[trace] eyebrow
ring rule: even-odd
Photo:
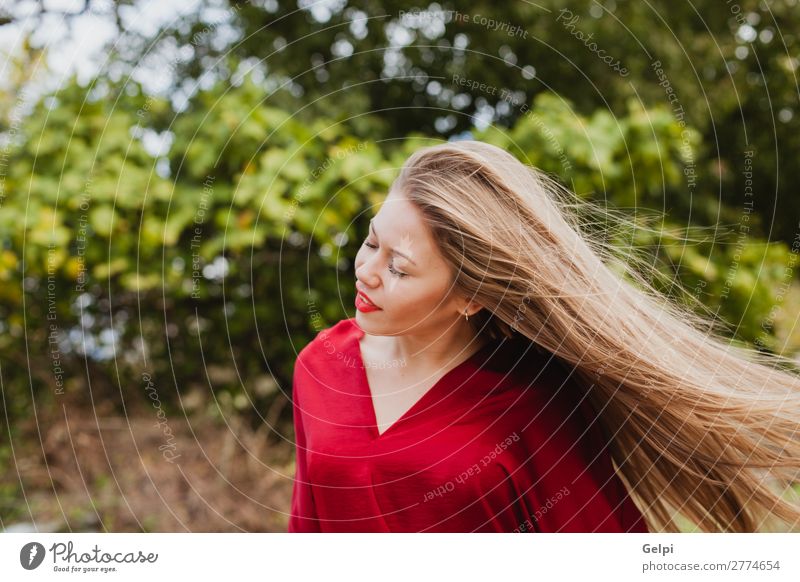
[[[401,252],[394,249],[389,250],[394,254],[399,255],[409,261],[416,266],[417,264],[412,258],[407,255]],[[374,218],[369,221],[369,226],[373,233],[376,237],[378,236],[374,229],[373,222]]]

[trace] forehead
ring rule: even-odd
[[[406,198],[402,195],[391,192],[384,201],[380,209],[371,222],[377,235],[381,238],[383,244],[410,255],[418,265],[438,260],[438,253],[433,237],[424,221],[421,211]]]
[[[401,194],[390,193],[386,198],[372,221],[378,234],[393,238],[407,235],[419,240],[426,239],[429,243],[431,238],[420,210]]]

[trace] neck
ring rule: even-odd
[[[385,342],[384,347],[388,358],[403,360],[417,367],[434,368],[451,365],[454,360],[462,361],[468,358],[486,344],[487,340],[482,336],[476,333],[472,326],[462,319],[458,324],[453,325],[445,331],[438,329],[425,333],[412,333],[395,336],[386,336],[382,338]]]

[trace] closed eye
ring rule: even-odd
[[[388,266],[388,270],[395,276],[401,278],[408,276],[408,274],[394,269],[393,262],[394,261],[390,261]],[[379,247],[376,245],[374,245],[364,240],[364,245],[371,249],[376,249]]]

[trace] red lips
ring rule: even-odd
[[[355,302],[355,305],[358,310],[364,312],[369,312],[374,311],[382,309],[373,303],[370,298],[362,291],[357,287],[357,291],[358,291]]]
[[[356,283],[355,287],[356,287],[357,292],[358,292],[365,298],[374,305],[376,305],[374,303],[368,295],[361,287],[359,283]]]

